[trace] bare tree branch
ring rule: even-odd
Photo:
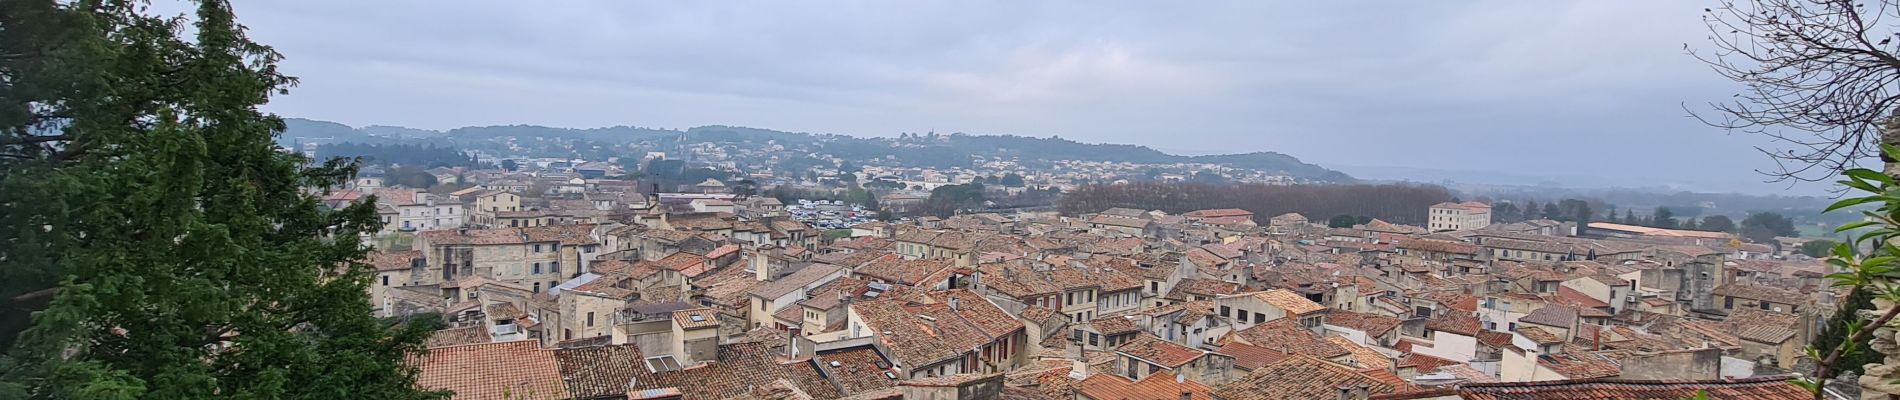
[[[1893,0],[1858,2],[1847,0],[1721,0],[1715,8],[1704,9],[1710,47],[1700,50],[1685,45],[1690,55],[1708,65],[1717,74],[1741,84],[1743,89],[1728,101],[1712,102],[1706,110],[1689,109],[1691,116],[1710,126],[1772,138],[1776,148],[1757,148],[1777,161],[1777,169],[1763,172],[1775,180],[1820,181],[1879,153],[1881,126],[1900,105],[1900,57],[1895,50],[1895,27],[1887,21],[1890,13],[1900,9]]]

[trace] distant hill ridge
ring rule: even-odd
[[[1266,151],[1234,154],[1187,156],[1169,154],[1144,146],[1124,144],[1101,144],[1083,143],[1057,137],[1041,138],[1011,135],[984,135],[958,134],[940,135],[948,139],[932,141],[919,139],[870,138],[830,134],[814,134],[729,126],[704,126],[681,130],[622,126],[580,129],[524,125],[465,127],[442,131],[390,126],[369,126],[358,128],[334,122],[286,117],[287,131],[279,138],[286,146],[298,141],[380,143],[424,142],[448,145],[467,145],[466,141],[483,141],[499,137],[536,138],[560,138],[623,144],[643,141],[684,140],[691,142],[733,142],[774,140],[787,145],[813,144],[824,152],[847,160],[896,157],[910,163],[939,167],[968,166],[972,156],[997,157],[1037,160],[1121,161],[1139,163],[1206,163],[1278,173],[1305,180],[1335,182],[1353,182],[1353,178],[1345,173],[1304,162],[1290,155]]]

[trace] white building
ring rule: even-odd
[[[405,231],[423,231],[458,228],[464,225],[469,217],[463,204],[449,201],[437,201],[436,196],[426,193],[414,193],[412,198],[407,201],[395,199],[393,206],[398,212],[397,219],[384,228]]]
[[[1446,202],[1433,205],[1429,209],[1429,230],[1434,231],[1447,231],[1468,230],[1480,228],[1490,225],[1491,221],[1491,207],[1486,204],[1473,201],[1459,203]]]

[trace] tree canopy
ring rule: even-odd
[[[1774,212],[1762,212],[1749,215],[1740,223],[1740,233],[1744,238],[1757,243],[1768,243],[1773,241],[1775,236],[1784,236],[1793,237],[1799,235],[1791,219]]]
[[[0,302],[10,302],[0,326],[0,398],[352,398],[407,399],[439,397],[415,388],[415,370],[403,361],[420,348],[428,326],[384,323],[373,318],[366,290],[373,270],[361,261],[367,249],[354,238],[381,228],[370,202],[329,210],[303,188],[339,186],[353,174],[355,166],[337,160],[309,167],[300,155],[278,151],[273,137],[285,122],[257,109],[295,82],[274,67],[281,55],[247,38],[224,1],[203,1],[190,18],[151,17],[137,1],[1,1],[0,82]]]

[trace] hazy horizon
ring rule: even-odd
[[[1683,108],[1724,99],[1739,89],[1687,55],[1682,46],[1705,47],[1700,4],[1569,2],[1380,5],[1226,3],[1178,5],[1071,3],[1036,4],[946,2],[809,6],[774,3],[636,4],[605,2],[565,5],[496,2],[454,7],[341,0],[312,3],[244,3],[236,6],[252,37],[285,53],[282,69],[302,82],[266,108],[276,114],[357,125],[388,125],[440,130],[464,126],[527,124],[561,127],[730,125],[789,131],[875,136],[927,131],[1017,135],[1143,145],[1174,153],[1281,152],[1315,164],[1592,177],[1629,186],[1707,185],[1699,190],[1767,194],[1821,194],[1825,184],[1764,183],[1756,170],[1775,166],[1753,147],[1773,145],[1762,137],[1728,134],[1690,119]]]

